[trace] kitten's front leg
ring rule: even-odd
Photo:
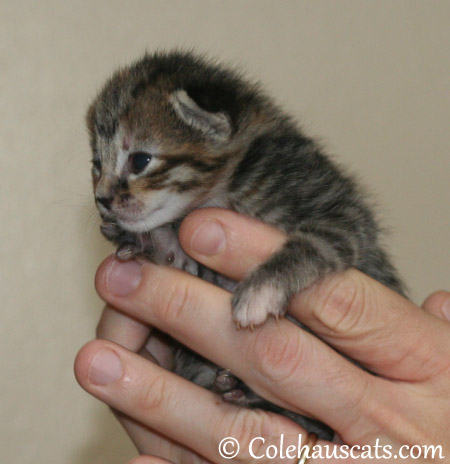
[[[333,244],[317,235],[305,233],[300,233],[296,236],[291,237],[279,251],[257,268],[237,286],[232,299],[233,317],[239,327],[252,327],[262,324],[270,314],[278,318],[284,314],[293,295],[310,285],[322,277],[332,272],[342,270],[354,264],[355,258],[354,250],[347,238],[342,237],[342,243]]]

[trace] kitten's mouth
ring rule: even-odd
[[[154,202],[153,207],[135,209],[133,210],[121,208],[114,208],[107,213],[101,215],[104,223],[112,223],[121,231],[133,234],[139,234],[152,231],[154,229],[173,221],[181,216],[182,211],[178,204],[171,203],[163,199],[158,202]],[[111,232],[112,226],[106,225],[102,230],[105,235]]]
[[[112,239],[117,238],[117,229],[123,232],[140,233],[150,231],[154,226],[160,224],[154,224],[154,215],[162,210],[164,206],[158,206],[143,214],[123,214],[117,213],[110,216],[102,216],[103,222],[101,229],[102,233],[107,237]]]
[[[137,220],[133,222],[130,221],[124,222],[114,219],[109,219],[103,218],[103,222],[100,226],[101,233],[108,239],[114,241],[121,240],[125,237],[131,238],[132,236],[136,236],[143,232],[137,231],[133,228],[133,224],[139,224],[146,219]]]

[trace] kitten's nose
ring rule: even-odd
[[[108,210],[110,209],[112,202],[114,198],[115,197],[111,196],[109,197],[96,197],[96,201],[106,208]]]

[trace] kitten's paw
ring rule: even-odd
[[[263,399],[244,384],[241,383],[241,388],[236,388],[223,394],[222,397],[224,401],[237,405],[244,407],[251,408],[259,408],[268,409],[267,407],[270,403]]]
[[[116,251],[116,257],[121,261],[125,261],[130,260],[137,256],[141,251],[134,243],[124,243],[120,245]]]
[[[239,389],[234,389],[232,390],[227,392],[222,395],[222,397],[226,402],[245,407],[249,407],[250,406],[248,402],[247,398],[243,390]]]
[[[218,393],[225,393],[230,391],[236,388],[238,382],[237,378],[233,376],[233,375],[229,369],[218,370],[214,383],[212,390]]]
[[[124,232],[116,223],[112,222],[103,222],[100,227],[101,232],[106,238],[110,240],[115,240],[119,238]]]
[[[277,318],[281,316],[285,313],[288,301],[288,297],[284,289],[267,281],[259,284],[252,284],[252,275],[248,280],[244,280],[237,288],[232,298],[233,318],[239,328],[252,328],[261,324],[266,320],[269,315],[273,315]]]

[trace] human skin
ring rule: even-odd
[[[98,326],[97,339],[86,344],[78,353],[75,364],[76,377],[83,388],[113,408],[142,456],[133,460],[133,464],[174,462],[179,463],[228,462],[218,454],[218,444],[224,437],[233,436],[240,442],[241,450],[234,462],[256,462],[248,453],[248,444],[253,437],[266,437],[264,446],[254,446],[260,456],[269,444],[278,443],[282,433],[287,444],[297,443],[298,434],[306,434],[298,425],[281,416],[265,411],[243,409],[224,402],[216,395],[174,375],[170,370],[171,344],[149,328],[154,327],[232,371],[262,396],[281,406],[322,420],[336,430],[342,443],[350,445],[391,445],[394,452],[404,445],[442,445],[442,456],[450,457],[450,292],[438,292],[430,296],[421,308],[354,269],[328,277],[297,295],[290,304],[289,314],[312,329],[322,341],[285,319],[271,319],[253,331],[237,329],[231,318],[230,293],[181,271],[144,262],[119,263],[112,255],[100,265],[96,277],[96,290],[107,303]],[[186,252],[199,262],[238,281],[282,245],[286,237],[274,228],[227,210],[201,209],[186,218],[180,230],[180,241]],[[361,459],[308,460],[308,464],[369,462]],[[355,366],[330,346],[368,368],[375,376]],[[418,463],[446,461],[421,458],[413,461]],[[279,461],[296,464],[298,458]]]

